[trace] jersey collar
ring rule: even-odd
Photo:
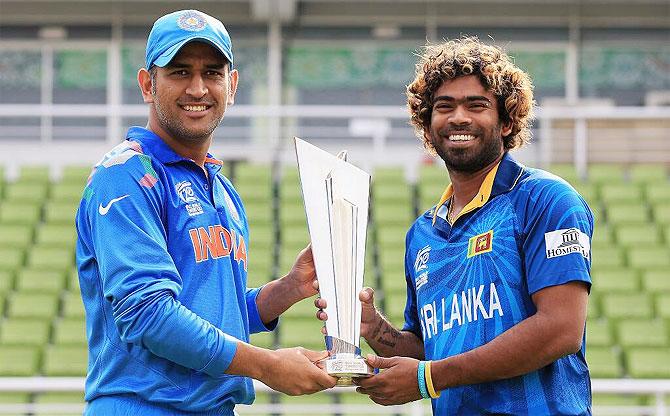
[[[191,160],[181,156],[175,152],[155,133],[145,128],[136,126],[130,128],[126,136],[126,140],[140,142],[143,153],[147,153],[154,157],[163,164],[173,164],[182,161],[187,161],[192,162]],[[205,164],[209,163],[220,166],[224,163],[208,153],[205,160]]]
[[[503,193],[509,192],[516,184],[521,176],[524,166],[516,161],[507,151],[500,162],[486,175],[478,192],[473,198],[458,214],[453,221],[455,221],[460,217],[472,211],[485,205],[491,198]],[[450,183],[443,193],[433,213],[433,217],[432,221],[434,225],[438,216],[446,221],[448,209],[446,203],[453,194],[453,187]]]

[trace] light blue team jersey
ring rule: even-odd
[[[260,289],[246,289],[249,239],[246,215],[238,194],[221,172],[221,162],[208,156],[205,165],[206,173],[195,163],[176,154],[155,134],[143,128],[134,127],[129,130],[126,140],[109,153],[96,165],[86,187],[77,215],[77,266],[86,315],[86,328],[89,347],[89,362],[85,398],[89,402],[86,415],[156,415],[201,414],[232,415],[235,403],[251,403],[254,399],[253,385],[249,378],[224,374],[235,354],[239,340],[248,342],[250,333],[268,330],[259,317],[255,299]]]
[[[437,207],[417,219],[407,234],[405,268],[408,291],[404,330],[412,331],[423,340],[426,360],[438,360],[471,350],[487,343],[537,311],[530,296],[543,288],[579,280],[590,287],[590,242],[593,231],[593,217],[588,206],[572,187],[560,178],[543,171],[522,166],[507,153],[497,167],[489,173],[476,196],[451,226],[447,220],[447,200],[453,193],[450,186]],[[522,376],[499,381],[450,388],[442,392],[441,397],[432,401],[434,415],[469,415],[492,414],[519,415],[587,415],[591,413],[591,389],[584,342],[579,352],[564,357],[545,367]]]

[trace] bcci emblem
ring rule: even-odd
[[[417,290],[428,282],[428,266],[429,254],[432,248],[428,245],[419,250],[419,252],[417,253],[414,265],[416,277],[415,280],[415,286]]]
[[[194,32],[203,30],[207,23],[203,15],[194,11],[187,11],[180,16],[177,21],[177,24],[181,29]]]

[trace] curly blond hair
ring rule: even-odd
[[[463,37],[438,44],[427,44],[416,66],[414,80],[406,88],[407,102],[412,124],[418,137],[422,140],[426,150],[435,156],[435,150],[427,134],[430,128],[434,94],[444,81],[467,75],[477,75],[484,87],[496,97],[500,120],[504,123],[512,121],[512,132],[503,138],[505,150],[518,148],[528,143],[531,137],[530,127],[533,117],[534,100],[532,82],[528,74],[516,66],[507,54],[497,47],[484,44],[475,37]]]

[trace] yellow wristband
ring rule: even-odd
[[[436,391],[433,384],[431,370],[431,365],[432,361],[428,361],[426,362],[425,371],[425,378],[426,382],[427,390],[431,398],[435,399],[439,397],[440,397],[440,392],[436,392]]]

